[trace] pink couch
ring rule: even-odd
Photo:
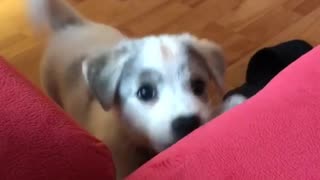
[[[0,59],[0,180],[91,180],[114,179],[114,169],[111,157],[109,151],[103,144],[92,137],[82,130],[53,103],[44,96],[26,80],[22,78],[19,74],[4,61]]]
[[[317,47],[284,70],[263,90],[245,103],[222,115],[196,131],[150,161],[127,178],[129,180],[179,180],[212,179],[242,179],[246,180],[255,179],[263,180],[278,179],[320,179],[320,47]],[[104,146],[81,130],[73,123],[55,106],[31,87],[29,83],[22,79],[11,69],[1,62],[0,69],[0,104],[2,108],[0,112],[0,179],[49,179],[110,179],[114,178],[110,155]]]

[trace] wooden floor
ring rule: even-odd
[[[320,0],[72,0],[72,3],[83,13],[92,19],[112,25],[132,36],[141,36],[149,34],[189,32],[199,36],[218,42],[225,50],[228,65],[227,78],[228,87],[234,87],[242,83],[244,78],[246,66],[249,58],[257,49],[291,39],[300,38],[308,41],[314,45],[319,44],[320,40]],[[30,80],[37,85],[39,85],[39,80],[38,69],[40,57],[43,49],[42,43],[37,38],[33,37],[31,29],[26,20],[25,11],[24,0],[0,0],[0,56],[3,56]]]

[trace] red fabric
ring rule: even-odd
[[[90,179],[97,180],[101,179],[105,180],[110,179],[114,179],[114,170],[110,154],[104,145],[92,137],[82,130],[55,105],[46,98],[27,81],[22,78],[2,60],[0,60],[0,180],[86,180]]]
[[[250,100],[217,118],[193,133],[149,162],[130,176],[127,180],[197,180],[214,179],[273,180],[277,179],[282,180],[320,179],[320,60],[320,47],[317,47],[282,72],[263,90]]]

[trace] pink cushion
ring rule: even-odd
[[[174,146],[152,160],[127,178],[130,180],[141,180],[145,179],[160,180],[232,179],[254,180],[287,179],[320,179],[320,47],[317,47],[282,72],[263,90],[250,100],[217,118],[179,142]]]
[[[105,146],[82,130],[55,105],[45,97],[35,88],[12,69],[2,60],[0,60],[0,180],[86,180],[91,179],[96,180],[100,180],[114,179],[114,169],[110,154]]]

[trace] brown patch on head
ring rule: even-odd
[[[213,76],[214,78],[214,76],[211,71],[207,63],[206,62],[205,56],[204,58],[193,46],[190,45],[186,47],[187,53],[190,59],[190,60],[195,61],[193,62],[197,64],[202,68],[203,68],[208,75],[208,76],[212,78]]]
[[[200,52],[192,45],[187,45],[186,48],[186,52],[191,60],[195,63],[199,65],[207,74],[212,81],[213,79],[214,84],[216,85],[215,92],[216,92],[220,95],[222,95],[224,94],[224,90],[220,83],[219,82],[219,75],[223,77],[223,73],[217,73],[215,72],[220,72],[222,68],[220,64],[218,63],[212,63],[214,64],[213,66],[207,61],[221,61],[219,60],[223,58],[212,56],[212,59],[206,59],[209,57],[206,57]]]

